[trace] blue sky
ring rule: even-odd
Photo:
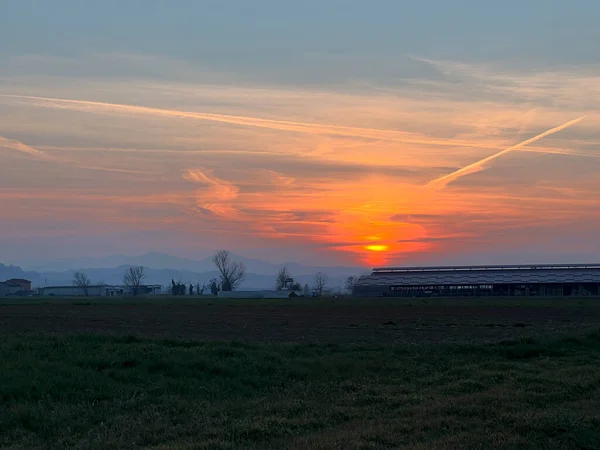
[[[96,52],[112,52],[158,54],[225,67],[280,66],[282,62],[294,64],[294,60],[310,54],[403,56],[409,54],[433,58],[470,60],[506,60],[523,64],[588,63],[598,56],[596,44],[600,38],[597,21],[600,16],[600,5],[593,0],[563,1],[554,0],[510,1],[393,1],[381,0],[373,2],[355,0],[290,2],[271,0],[203,0],[159,1],[155,0],[103,1],[55,0],[4,0],[0,6],[0,49],[3,54],[19,55],[32,53],[59,56],[73,56]]]
[[[126,1],[0,0],[0,208],[8,212],[0,225],[0,247],[6,262],[26,263],[40,259],[165,251],[188,257],[204,257],[225,245],[246,256],[272,259],[373,265],[430,262],[554,262],[594,260],[600,248],[595,234],[600,222],[596,196],[598,191],[600,103],[600,4],[595,1],[265,1]],[[565,123],[569,125],[526,146],[489,160],[485,158]],[[429,190],[430,181],[455,173],[436,192]]]

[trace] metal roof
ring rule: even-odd
[[[492,266],[403,267],[377,268],[369,275],[361,278],[355,283],[359,286],[421,285],[444,285],[477,284],[537,283],[600,283],[600,264],[569,264],[555,265],[545,264],[543,265],[514,265]]]
[[[373,272],[383,273],[410,272],[451,271],[479,271],[512,270],[529,270],[552,269],[579,269],[583,268],[596,269],[600,269],[600,264],[539,264],[535,265],[497,265],[475,266],[433,266],[411,267],[398,267],[374,268]]]

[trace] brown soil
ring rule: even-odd
[[[449,343],[486,342],[536,335],[549,335],[561,332],[582,332],[600,328],[600,306],[575,307],[531,306],[442,306],[372,305],[364,306],[342,305],[321,306],[301,305],[229,305],[107,304],[78,305],[70,303],[44,304],[16,304],[0,305],[0,334],[69,334],[82,332],[137,335],[165,338],[256,341],[343,343]]]

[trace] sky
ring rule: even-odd
[[[114,254],[135,255],[156,251],[199,260],[223,248],[248,257],[324,265],[361,265],[478,264],[596,262],[600,259],[600,52],[600,5],[596,0],[505,2],[426,0],[418,1],[306,0],[299,2],[260,0],[144,1],[0,0],[0,262],[27,265],[59,258],[101,257]]]

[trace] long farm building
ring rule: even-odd
[[[361,277],[354,286],[353,295],[357,297],[386,297],[483,296],[600,296],[600,264],[566,264],[556,265],[544,264],[537,265],[454,266],[424,267],[401,267],[375,268],[370,275]]]

